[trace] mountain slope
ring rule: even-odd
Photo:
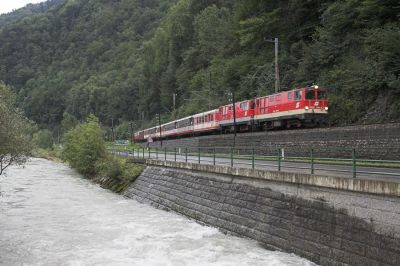
[[[235,90],[238,99],[273,93],[274,84],[274,47],[267,39],[279,37],[280,43],[281,91],[315,83],[330,90],[332,122],[338,124],[361,122],[379,122],[400,120],[400,41],[399,6],[396,0],[315,0],[311,1],[289,0],[201,0],[116,0],[69,0],[43,13],[10,23],[0,30],[0,79],[14,87],[28,116],[44,126],[58,127],[65,116],[71,115],[80,120],[93,112],[108,127],[112,121],[136,121],[137,126],[147,126],[158,112],[166,120],[213,108],[228,101],[227,90]],[[173,95],[177,95],[174,106]]]

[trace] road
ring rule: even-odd
[[[400,182],[400,168],[378,167],[374,167],[356,166],[356,178],[364,179],[383,180],[394,182]],[[186,155],[177,153],[175,159],[175,155],[171,153],[158,153],[145,151],[144,157],[147,158],[172,161],[197,163],[206,164],[214,164],[214,160],[213,156],[202,155],[199,162],[199,156],[191,154],[186,157]],[[351,165],[339,165],[315,163],[314,166],[314,175],[320,175],[338,177],[353,178],[353,169]],[[280,163],[281,167],[280,171],[295,173],[304,173],[311,174],[311,167],[310,163],[294,162],[287,162],[283,160]],[[279,161],[255,160],[254,165],[255,169],[274,171],[279,171]],[[233,159],[233,167],[252,168],[252,159]],[[136,151],[135,154],[127,151],[111,151],[113,152],[117,152],[121,155],[137,158],[143,158],[143,152]],[[231,159],[229,158],[216,156],[215,161],[215,165],[227,165],[231,166]]]

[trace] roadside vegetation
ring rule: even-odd
[[[66,133],[62,142],[63,147],[62,149],[61,158],[67,162],[81,174],[88,178],[100,180],[102,178],[107,178],[107,187],[117,192],[120,192],[140,175],[143,170],[143,166],[136,164],[130,160],[114,156],[107,153],[106,147],[106,143],[103,138],[104,134],[97,118],[91,114],[84,123],[79,124]]]

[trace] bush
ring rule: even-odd
[[[96,169],[97,173],[101,176],[108,177],[115,179],[115,178],[119,178],[122,176],[123,172],[122,166],[119,160],[113,157],[109,156],[99,161],[98,161],[96,165]]]
[[[80,124],[71,130],[67,132],[63,140],[64,148],[62,154],[63,159],[70,163],[72,167],[77,169],[81,173],[86,176],[91,177],[96,175],[96,162],[104,158],[106,154],[105,143],[103,139],[103,133],[100,127],[98,119],[91,114],[84,124]]]

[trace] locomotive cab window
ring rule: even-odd
[[[317,96],[318,100],[326,100],[327,98],[327,92],[322,90],[318,90],[320,91],[317,91],[317,95],[319,96]]]
[[[292,91],[289,91],[287,95],[288,100],[289,99],[292,99]]]
[[[306,93],[306,100],[315,100],[315,90],[313,89],[309,90],[307,90]]]

